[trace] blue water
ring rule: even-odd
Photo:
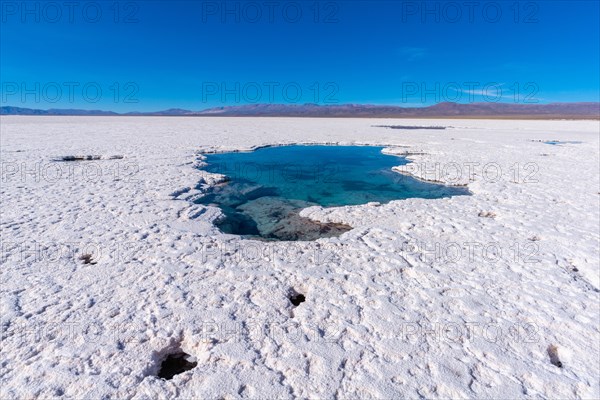
[[[551,145],[555,145],[572,144],[579,144],[583,143],[580,141],[562,141],[554,140],[544,141],[543,143]]]
[[[319,237],[336,236],[352,228],[345,225],[315,223],[298,215],[302,208],[317,205],[328,207],[364,204],[370,202],[386,203],[390,201],[415,197],[431,199],[469,194],[467,188],[428,183],[391,171],[392,167],[407,164],[406,158],[382,154],[382,147],[360,146],[287,146],[263,148],[252,152],[238,152],[207,155],[205,170],[226,175],[229,180],[226,184],[215,187],[197,203],[219,205],[226,217],[219,225],[223,232],[276,240],[313,240]]]

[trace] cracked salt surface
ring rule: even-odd
[[[435,121],[456,129],[401,131],[371,126],[397,124],[397,120],[261,118],[59,117],[1,116],[0,138],[3,173],[0,189],[2,236],[0,386],[2,398],[261,398],[600,398],[599,375],[600,342],[598,241],[599,213],[599,129],[596,121]],[[323,223],[335,222],[355,228],[341,236],[306,242],[261,242],[221,233],[214,224],[221,214],[217,208],[193,203],[223,178],[198,169],[205,151],[246,150],[269,144],[323,143],[384,145],[411,154],[405,172],[423,179],[467,185],[473,195],[440,199],[415,199],[330,208],[309,207],[301,215]],[[162,357],[178,349],[196,358],[197,366],[166,381],[157,376]],[[89,160],[82,163],[53,162],[57,154],[126,155],[126,160]],[[462,175],[437,174],[436,167],[461,166]],[[540,142],[550,139],[582,142],[576,145],[552,146]],[[305,302],[294,308],[289,288],[305,296]],[[427,126],[428,120],[403,120],[404,125]],[[58,167],[64,174],[48,176],[44,171]],[[78,258],[87,253],[94,265]]]

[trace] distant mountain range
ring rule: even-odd
[[[138,112],[118,113],[110,111],[71,109],[52,109],[44,110],[6,106],[0,107],[0,115],[35,115],[58,116],[213,116],[241,116],[298,117],[381,118],[426,118],[449,117],[478,118],[508,118],[515,117],[539,119],[600,119],[600,102],[590,102],[537,104],[492,103],[477,103],[463,104],[448,102],[444,102],[435,105],[424,107],[403,107],[397,106],[352,104],[330,105],[307,104],[299,105],[277,104],[257,104],[212,108],[200,111],[195,111],[180,109],[171,109],[153,112]]]

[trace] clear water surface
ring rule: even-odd
[[[429,183],[392,171],[392,167],[407,164],[406,158],[381,153],[383,147],[357,146],[295,145],[263,148],[250,152],[236,152],[212,154],[207,155],[205,171],[226,175],[229,181],[213,188],[197,203],[219,206],[226,217],[218,224],[222,232],[274,240],[312,240],[322,237],[336,236],[351,229],[348,225],[315,223],[298,215],[301,209],[315,205],[329,207],[364,204],[370,202],[386,202],[414,197],[431,199],[470,194],[465,187],[455,187]]]

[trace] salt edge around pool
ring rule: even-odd
[[[392,156],[403,157],[410,162],[404,165],[413,164],[416,160],[410,157],[426,155],[430,153],[422,152],[413,152],[407,151],[404,153],[396,153],[389,151],[393,149],[410,148],[412,146],[404,145],[376,144],[371,144],[347,142],[296,142],[294,143],[270,144],[238,149],[214,149],[206,150],[200,149],[195,153],[202,161],[194,163],[194,167],[209,175],[216,176],[225,176],[217,173],[212,173],[202,169],[202,168],[209,164],[204,161],[206,158],[205,154],[242,153],[247,153],[266,148],[292,146],[350,146],[373,147],[383,147],[381,153]],[[442,181],[426,179],[407,171],[402,171],[397,168],[401,165],[392,167],[392,171],[408,176],[423,182],[442,184],[448,186],[468,188],[468,184],[454,184]],[[469,195],[473,194],[469,189]],[[393,201],[400,201],[401,199]]]
[[[221,148],[211,148],[205,149],[201,148],[196,152],[197,160],[193,163],[193,167],[213,178],[212,182],[207,182],[204,178],[197,183],[196,188],[200,188],[204,185],[207,185],[201,189],[204,196],[211,188],[227,181],[227,176],[222,174],[212,173],[203,169],[208,165],[205,154],[242,153],[247,153],[262,149],[268,148],[292,146],[350,146],[373,147],[383,147],[380,153],[392,156],[403,157],[409,162],[404,165],[409,165],[417,161],[410,157],[427,155],[429,154],[424,152],[413,152],[407,151],[403,153],[396,153],[392,151],[395,149],[410,149],[412,146],[404,145],[396,145],[376,143],[334,142],[293,142],[289,143],[280,143],[260,145],[250,147],[233,149]],[[407,171],[401,171],[397,166],[391,167],[391,170],[402,175],[409,176],[419,181],[448,186],[466,188],[469,196],[473,194],[468,188],[468,184],[454,184],[436,180],[426,179]],[[244,237],[241,235],[225,233],[219,230],[220,234],[238,237]],[[243,238],[246,240],[253,240],[260,241],[260,238],[251,237]],[[351,206],[354,207],[365,207],[368,203]],[[303,216],[315,222],[322,222],[313,219],[308,216]],[[337,208],[335,207],[328,207],[318,206],[322,208]],[[391,201],[399,201],[407,199],[399,199]],[[213,207],[218,209],[222,214],[220,207]],[[321,238],[317,240],[330,239],[331,238]],[[431,201],[441,199],[426,199]],[[214,220],[210,222],[215,226]],[[337,237],[343,237],[344,233]],[[353,231],[357,227],[352,227]]]

